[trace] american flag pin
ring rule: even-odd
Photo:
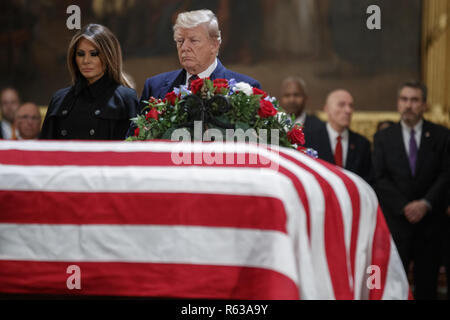
[[[355,149],[355,145],[353,144],[351,144],[350,147],[352,150]]]
[[[426,138],[429,138],[430,137],[430,133],[428,132],[426,132],[425,135]]]

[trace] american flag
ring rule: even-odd
[[[294,150],[237,143],[186,143],[155,141],[148,142],[12,141],[0,141],[0,293],[166,297],[171,298],[246,299],[407,299],[410,293],[407,279],[397,251],[385,222],[374,191],[358,176]],[[79,267],[81,288],[72,290],[67,287],[68,267],[73,265]]]

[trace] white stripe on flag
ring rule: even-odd
[[[0,260],[94,262],[135,262],[193,264],[255,267],[273,270],[283,274],[298,284],[295,256],[291,241],[287,235],[274,231],[208,227],[172,226],[91,225],[56,225],[34,224],[0,224]]]
[[[391,236],[391,247],[388,267],[386,279],[382,300],[407,300],[409,295],[409,285],[406,274],[404,271],[403,267],[398,251]]]

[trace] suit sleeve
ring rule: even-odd
[[[150,78],[148,78],[145,82],[143,90],[141,97],[139,101],[140,104],[142,100],[146,100],[150,98],[151,94],[151,89]],[[140,112],[140,110],[137,111]]]
[[[364,149],[363,163],[364,163],[363,173],[363,177],[372,187],[374,184],[373,161],[372,156],[370,142],[368,141],[364,141],[365,148]]]
[[[253,84],[251,84],[252,86],[258,88],[258,89],[262,89],[262,87],[260,83],[258,82],[260,81],[255,80]]]
[[[442,150],[442,159],[441,166],[438,177],[429,190],[424,198],[431,204],[432,208],[441,208],[443,203],[445,206],[445,201],[441,200],[446,198],[445,197],[449,189],[450,179],[450,137],[449,130],[445,130],[439,149]]]
[[[374,168],[375,190],[377,194],[384,213],[392,215],[404,215],[403,209],[409,202],[407,198],[396,188],[393,180],[390,175],[386,162],[386,152],[382,137],[378,132],[374,138],[373,164]]]

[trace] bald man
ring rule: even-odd
[[[1,90],[0,95],[0,111],[2,116],[2,120],[0,122],[0,139],[11,139],[16,138],[18,132],[14,128],[14,124],[15,114],[20,105],[20,101],[18,91],[11,87],[8,87]]]
[[[39,109],[36,104],[28,102],[20,106],[16,113],[15,121],[15,125],[18,130],[20,139],[26,139],[28,140],[33,139],[37,139],[40,132],[41,124],[41,115]]]
[[[325,103],[324,110],[328,117],[326,125],[320,127],[308,136],[306,140],[306,146],[314,149],[318,151],[319,158],[353,172],[359,175],[369,183],[372,183],[372,162],[370,142],[364,137],[354,132],[349,129],[351,123],[354,106],[354,100],[352,96],[348,91],[340,89],[333,91],[328,95]]]
[[[295,123],[303,124],[303,131],[305,135],[305,139],[307,140],[309,136],[314,130],[323,125],[323,122],[315,116],[307,114],[306,109],[306,105],[308,100],[308,96],[306,92],[306,86],[305,81],[301,78],[291,76],[283,80],[281,86],[281,93],[280,104],[286,113],[295,115]]]

